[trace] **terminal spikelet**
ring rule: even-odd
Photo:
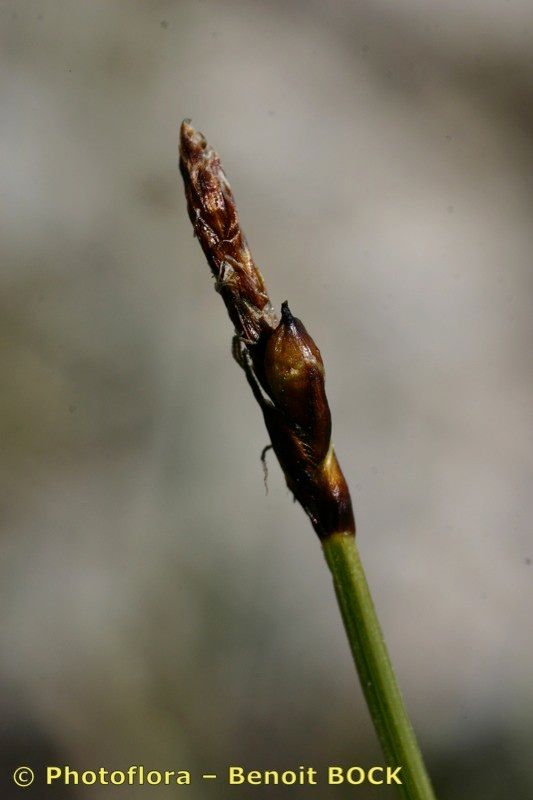
[[[201,134],[185,121],[180,128],[180,169],[184,181],[189,215],[195,232],[216,280],[216,287],[224,301],[235,330],[234,355],[245,372],[256,399],[261,406],[272,446],[285,476],[287,485],[307,513],[318,536],[323,540],[334,533],[355,534],[355,525],[349,490],[331,444],[331,415],[325,392],[323,362],[318,348],[300,320],[293,316],[287,303],[283,303],[280,320],[275,315],[263,278],[252,257],[240,225],[232,192],[217,155]]]

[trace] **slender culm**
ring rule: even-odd
[[[348,640],[372,720],[388,764],[401,777],[394,783],[406,800],[435,800],[432,787],[394,675],[355,541],[355,523],[349,490],[331,443],[331,414],[325,391],[325,372],[320,351],[301,321],[293,315],[287,302],[282,303],[280,318],[275,314],[262,276],[253,259],[240,225],[233,195],[217,154],[187,120],[182,123],[180,134],[180,170],[184,181],[189,217],[215,279],[215,287],[222,297],[234,327],[233,354],[242,369],[262,412],[271,443],[289,488],[305,511],[321,541],[325,558],[330,570]]]

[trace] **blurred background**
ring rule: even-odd
[[[266,496],[259,456],[267,440],[260,413],[230,352],[231,328],[186,214],[177,161],[177,133],[182,118],[189,116],[221,154],[251,247],[277,307],[286,298],[319,344],[325,361],[336,449],[353,491],[360,547],[394,661],[440,800],[533,798],[532,586],[532,414],[533,7],[529,0],[307,2],[6,0],[1,6],[2,175],[1,368],[1,606],[0,705],[3,797],[20,797],[9,776],[18,764],[125,769],[131,764],[223,774],[228,763],[259,769],[383,763],[352,666],[320,546],[301,509],[293,503],[272,457]],[[255,796],[393,798],[393,789],[322,787],[254,788]],[[196,780],[189,788],[122,788],[127,797],[225,798],[240,790]],[[117,789],[95,786],[45,789],[36,783],[28,797],[115,798]]]

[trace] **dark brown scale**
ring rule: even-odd
[[[180,149],[180,169],[184,182],[189,216],[212,271],[218,282],[223,278],[222,272],[225,264],[230,264],[234,272],[232,282],[220,290],[236,332],[249,342],[257,342],[262,337],[269,335],[277,325],[277,319],[271,306],[262,276],[255,264],[241,229],[233,196],[217,155],[201,134],[195,131],[186,120],[181,126]]]

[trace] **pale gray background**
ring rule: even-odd
[[[230,353],[231,328],[187,218],[177,166],[177,131],[182,117],[191,117],[222,155],[251,246],[277,306],[286,298],[319,343],[324,357],[337,451],[353,490],[362,553],[404,693],[442,799],[533,797],[530,758],[533,720],[532,643],[532,371],[533,7],[530,1],[217,2],[19,1],[0,6],[2,118],[2,386],[1,733],[6,777],[12,764],[68,763],[81,769],[139,763],[164,769],[222,770],[228,762],[263,768],[334,763],[380,763],[381,757],[356,682],[320,548],[301,509],[292,503],[273,458],[266,497],[258,455],[267,439],[257,407]],[[254,789],[254,795],[297,798],[344,796],[342,790]],[[197,784],[178,796],[228,798],[224,784]],[[94,787],[55,793],[53,797],[114,798],[119,791]],[[358,790],[357,797],[393,797],[387,789]],[[122,795],[148,797],[147,789],[122,789]],[[51,796],[36,786],[26,796]]]

